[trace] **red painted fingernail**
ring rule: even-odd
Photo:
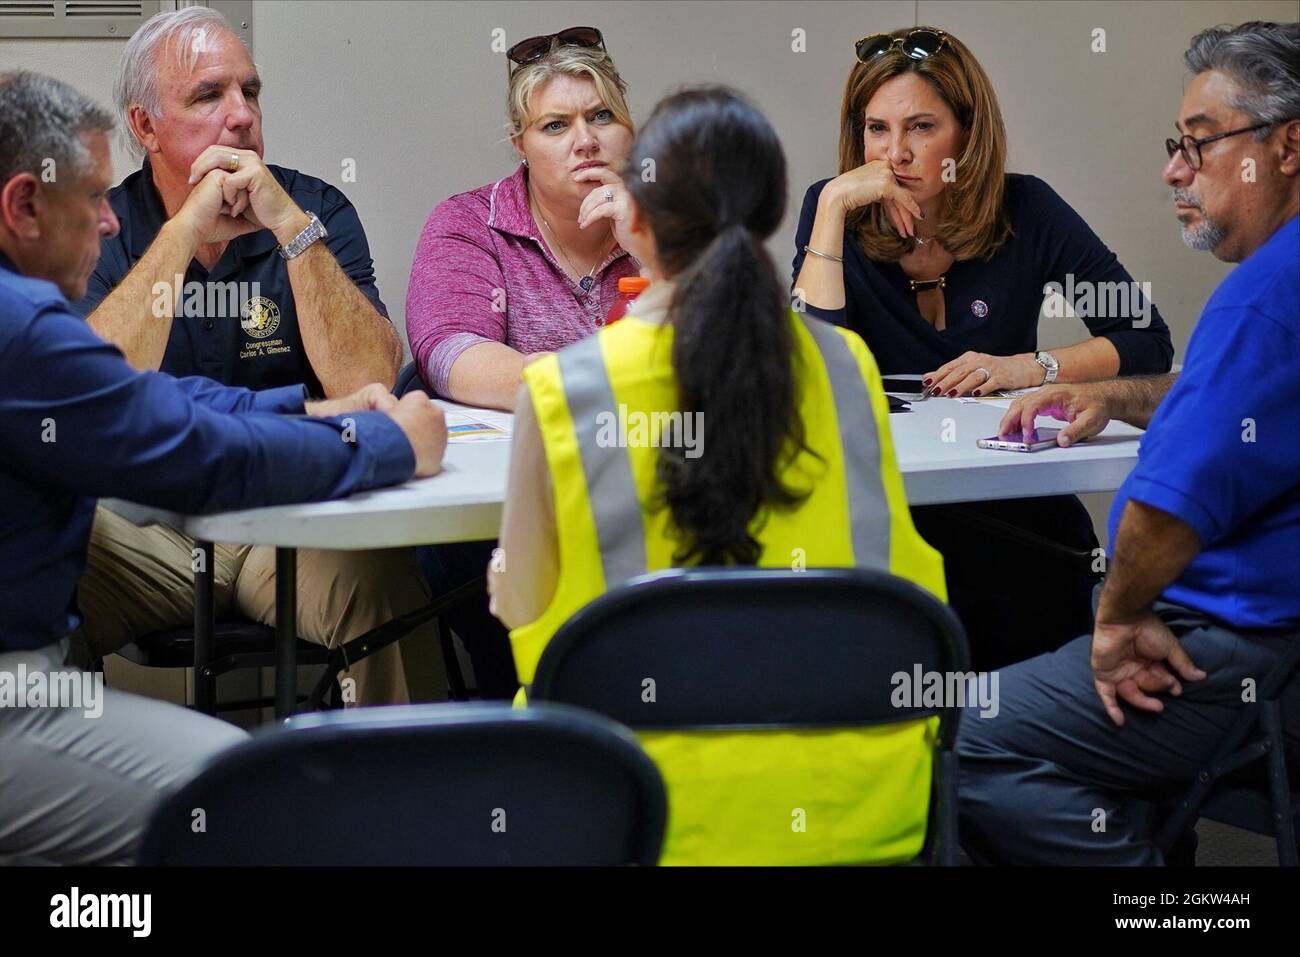
[[[974,390],[973,390],[972,394],[973,396],[977,396],[981,395],[981,391],[978,389]]]
[[[948,397],[955,397],[957,393],[956,389],[950,389],[947,394]]]
[[[933,381],[932,378],[926,378],[922,380],[924,386],[931,386]]]

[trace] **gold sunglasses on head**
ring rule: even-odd
[[[858,60],[865,63],[870,62],[874,57],[887,53],[895,46],[899,46],[905,55],[915,60],[923,60],[938,53],[946,45],[947,35],[943,30],[915,29],[901,38],[885,33],[872,34],[857,41],[855,49]]]

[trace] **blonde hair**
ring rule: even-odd
[[[956,164],[956,179],[945,186],[948,202],[944,218],[934,225],[934,234],[957,260],[990,257],[1011,235],[1003,207],[1006,142],[1005,125],[990,81],[971,51],[949,33],[941,51],[924,59],[914,61],[897,46],[865,63],[856,62],[846,83],[842,100],[838,171],[843,174],[864,164],[865,108],[884,82],[909,72],[922,76],[949,106],[962,128],[964,139]],[[854,210],[845,222],[870,259],[895,262],[913,247],[894,232],[880,203]],[[892,31],[892,37],[904,37],[914,29],[933,30],[929,26]]]
[[[619,74],[612,58],[603,49],[563,45],[557,45],[541,59],[525,64],[516,69],[510,78],[507,97],[507,128],[511,138],[519,136],[528,124],[532,97],[538,89],[552,78],[561,75],[592,80],[604,106],[610,110],[618,123],[635,132],[625,97],[627,86]]]

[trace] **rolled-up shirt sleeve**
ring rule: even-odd
[[[466,350],[480,342],[507,342],[507,325],[504,276],[484,214],[474,208],[474,200],[455,196],[436,207],[428,218],[417,245],[410,277],[406,307],[407,330],[411,351],[426,383],[440,395],[447,396],[451,367]]]

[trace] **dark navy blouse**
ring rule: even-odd
[[[1165,373],[1171,368],[1173,349],[1167,326],[1149,299],[1143,309],[1133,294],[1142,292],[1119,261],[1076,212],[1050,186],[1032,175],[1006,174],[1004,201],[1013,235],[987,260],[955,261],[945,275],[945,330],[936,330],[920,313],[904,272],[897,263],[870,261],[854,239],[846,234],[844,245],[845,308],[834,311],[807,306],[808,313],[856,331],[870,347],[883,374],[925,373],[969,351],[1005,356],[1037,351],[1039,316],[1048,283],[1058,283],[1094,336],[1104,336],[1112,342],[1120,357],[1119,375]],[[828,180],[822,180],[806,191],[796,238],[793,277],[798,276],[813,227],[819,196]]]

